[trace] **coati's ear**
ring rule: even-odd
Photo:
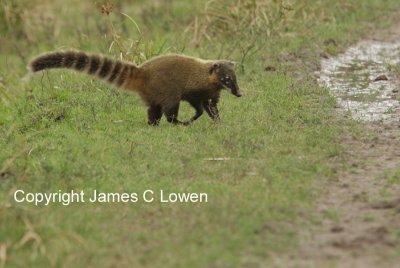
[[[209,73],[210,74],[211,74],[217,69],[220,67],[220,64],[216,62],[212,63],[212,64],[210,68]]]
[[[232,68],[236,67],[236,62],[228,60],[225,62],[232,67],[234,67]]]

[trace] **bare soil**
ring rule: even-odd
[[[313,215],[307,215],[318,223],[299,231],[300,241],[298,251],[274,258],[274,266],[279,267],[350,267],[354,268],[383,267],[400,267],[400,185],[399,174],[392,176],[390,172],[400,171],[400,111],[394,111],[399,114],[398,121],[389,124],[377,123],[365,123],[367,128],[376,135],[366,140],[362,140],[355,136],[348,135],[342,139],[346,147],[351,148],[346,156],[348,160],[348,168],[341,168],[335,178],[317,186],[322,188],[320,197],[317,202]],[[400,39],[400,22],[390,29],[376,33],[370,39],[388,41]],[[391,182],[387,177],[393,176],[398,183]]]

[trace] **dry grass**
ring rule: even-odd
[[[262,0],[238,0],[234,1],[220,0],[210,0],[205,5],[201,14],[195,17],[188,29],[194,33],[192,43],[196,45],[200,43],[203,39],[211,40],[222,37],[236,38],[246,32],[252,35],[262,33],[266,37],[283,34],[292,26],[300,20],[304,23],[312,21],[326,22],[334,19],[333,15],[325,12],[323,7],[329,5],[324,1],[318,1]],[[351,9],[351,4],[347,6]]]

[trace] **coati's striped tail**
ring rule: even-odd
[[[112,59],[97,55],[91,55],[81,52],[74,52],[70,51],[68,52],[54,52],[42,55],[34,59],[29,65],[29,69],[33,72],[38,72],[45,69],[56,68],[64,68],[73,69],[77,71],[84,72],[98,77],[116,85],[119,87],[123,86],[126,81],[133,75],[137,67],[133,64]]]

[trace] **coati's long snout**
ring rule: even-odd
[[[223,87],[227,90],[233,95],[237,97],[241,97],[242,95],[242,94],[238,86],[236,81],[231,81],[233,82],[228,84],[230,85],[227,85],[223,84]]]
[[[231,88],[229,88],[231,93],[232,94],[237,97],[241,97],[242,95],[241,91],[240,90],[237,85],[235,85]]]

